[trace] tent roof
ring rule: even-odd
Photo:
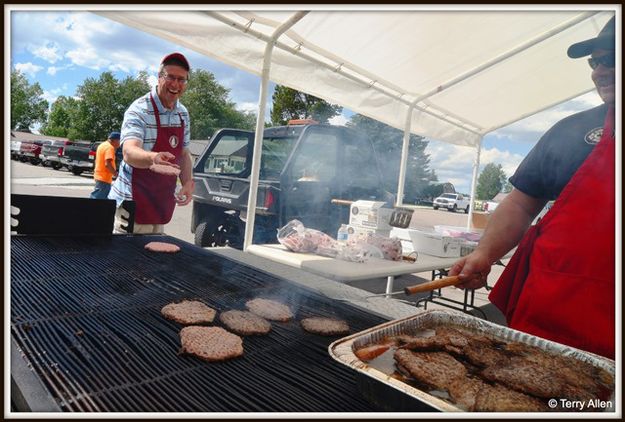
[[[594,89],[585,59],[570,60],[565,53],[569,45],[595,36],[615,11],[563,10],[511,10],[435,11],[431,10],[347,11],[310,11],[278,39],[273,52],[270,75],[272,81],[319,97],[403,130],[410,104],[416,104],[410,123],[410,131],[426,137],[461,145],[476,145],[484,134]],[[100,15],[168,40],[257,75],[261,74],[266,41],[276,28],[293,16],[293,11],[128,11],[97,11]]]

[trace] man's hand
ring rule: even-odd
[[[487,283],[487,277],[491,270],[492,263],[486,254],[479,250],[479,248],[470,254],[462,258],[451,267],[448,273],[449,276],[458,275],[461,280],[461,283],[457,284],[456,287],[473,289],[484,287]]]
[[[192,200],[192,196],[194,189],[194,181],[191,179],[183,185],[179,192],[176,195],[176,203],[182,206],[187,205]]]

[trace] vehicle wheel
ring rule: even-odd
[[[41,161],[40,159],[32,158],[29,160],[32,165],[38,165],[42,162]]]
[[[454,212],[454,214],[457,210],[457,206],[458,205],[454,204],[453,208],[449,208],[447,209],[451,212]]]
[[[465,214],[468,214],[470,209],[470,207],[468,204],[467,206],[464,211],[465,211]]]
[[[194,241],[195,245],[203,247],[226,246],[228,243],[225,238],[225,224],[222,222],[210,222],[205,219],[196,226]]]
[[[438,210],[439,207],[437,206],[433,206],[434,211],[435,210]]]
[[[58,170],[62,168],[64,166],[60,163],[52,163],[52,167],[54,170]]]
[[[75,167],[71,167],[70,171],[75,175],[79,175],[82,174],[83,170]]]

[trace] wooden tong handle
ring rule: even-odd
[[[458,276],[451,276],[423,283],[418,285],[404,287],[404,291],[406,295],[417,294],[415,293],[425,292],[457,284],[461,282]]]

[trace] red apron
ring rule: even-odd
[[[167,224],[171,219],[175,206],[175,192],[177,177],[158,174],[148,169],[133,168],[132,181],[132,190],[133,198],[136,204],[135,221],[139,224]],[[171,153],[176,157],[174,162],[179,164],[183,146],[184,132],[184,121],[180,115],[181,127],[162,127],[157,106],[151,94],[150,99],[154,110],[157,127],[157,137],[152,152],[159,152],[166,151]]]
[[[601,139],[565,187],[551,209],[539,223],[529,229],[489,296],[490,300],[504,313],[511,328],[608,357],[613,359],[615,352],[615,184],[615,161],[614,110],[609,108]]]

